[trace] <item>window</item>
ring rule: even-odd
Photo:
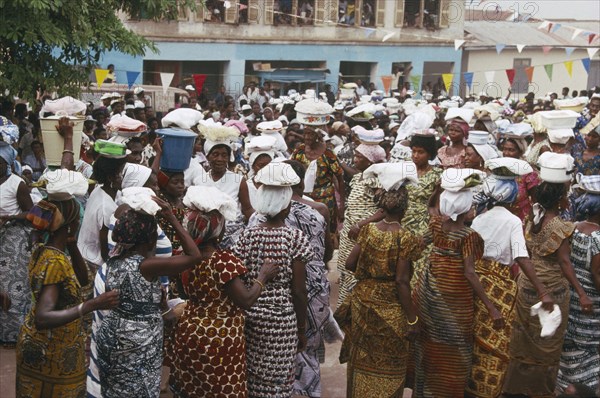
[[[529,81],[525,69],[531,66],[531,58],[515,58],[513,62],[513,67],[516,71],[515,76],[511,89],[513,93],[527,93],[529,86]]]
[[[439,28],[447,28],[449,25],[449,13],[451,4],[451,0],[396,0],[395,21],[395,26],[400,27],[414,27],[419,28],[424,27],[430,30],[435,30]]]

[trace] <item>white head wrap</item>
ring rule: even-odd
[[[65,169],[49,170],[40,178],[48,182],[46,187],[49,199],[56,200],[68,200],[75,196],[82,197],[88,192],[88,181],[81,173]]]
[[[156,195],[150,188],[140,187],[130,187],[121,190],[120,204],[127,204],[135,211],[154,216],[160,209],[160,206],[151,197]]]
[[[227,221],[232,221],[236,219],[238,206],[234,200],[227,194],[215,187],[201,186],[192,186],[187,189],[186,194],[183,199],[183,203],[186,207],[207,213],[216,209]]]
[[[277,186],[261,185],[258,190],[257,195],[257,199],[254,207],[257,213],[272,217],[278,214],[289,206],[293,192],[291,186]]]
[[[145,185],[152,173],[151,169],[145,166],[137,164],[131,163],[127,163],[123,171],[122,189],[133,187],[142,187]]]
[[[442,215],[449,217],[454,221],[456,221],[457,217],[462,214],[466,213],[471,209],[473,198],[473,194],[471,189],[465,189],[457,192],[443,191],[440,196],[440,211]]]
[[[383,163],[371,165],[363,173],[363,179],[377,178],[383,189],[387,191],[394,191],[398,189],[403,185],[413,185],[418,183],[417,166],[412,162],[404,161],[396,163]]]

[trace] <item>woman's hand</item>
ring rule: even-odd
[[[587,294],[584,294],[579,297],[582,310],[583,313],[588,314],[592,314],[593,312],[593,303],[589,297],[588,298]]]
[[[354,241],[358,238],[360,231],[362,227],[359,223],[355,224],[354,224],[350,229],[348,233],[348,238]]]
[[[276,264],[276,263],[271,260],[265,260],[263,264],[260,269],[258,278],[263,280],[265,283],[270,281],[274,279],[277,275],[279,271],[279,267]]]
[[[119,305],[119,290],[115,289],[104,293],[93,299],[90,301],[93,301],[93,310],[109,310],[114,308]]]
[[[162,148],[163,140],[160,138],[156,138],[153,143],[152,146],[156,154],[157,155],[162,154]]]
[[[493,321],[493,328],[497,330],[504,328],[504,319],[502,315],[495,306],[492,306],[492,307],[488,309],[489,314]]]
[[[64,138],[68,137],[72,137],[73,133],[74,122],[73,124],[68,117],[61,117],[58,121],[58,126],[57,124],[56,128],[59,134],[60,135]]]
[[[172,210],[172,206],[166,201],[158,197],[154,196],[152,198],[161,208],[161,214],[165,219],[170,220],[171,218],[175,218],[175,217]]]
[[[543,309],[549,312],[552,312],[554,309],[554,302],[550,295],[551,294],[546,294],[542,296],[541,300]]]

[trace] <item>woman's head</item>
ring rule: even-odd
[[[207,159],[209,163],[212,170],[217,173],[224,173],[227,169],[232,151],[231,147],[225,144],[217,144],[210,149],[207,155]]]
[[[437,155],[437,147],[435,137],[433,136],[413,135],[410,142],[410,146],[412,153],[412,160],[418,167],[422,167],[427,166],[429,161],[434,159]]]
[[[505,142],[503,143],[502,148],[502,152],[504,157],[519,159],[523,156],[524,152],[521,145],[519,143],[516,138],[507,138]]]
[[[484,162],[482,157],[477,152],[472,144],[468,144],[466,150],[465,163],[465,167],[470,168],[479,169],[483,167]]]
[[[117,159],[101,156],[93,163],[93,176],[96,181],[109,187],[117,190],[121,189],[122,177],[122,172],[126,162],[126,158]]]
[[[373,164],[385,162],[387,155],[385,149],[378,145],[370,145],[362,144],[355,148],[354,154],[354,158],[355,166],[359,171],[363,171]]]
[[[467,138],[469,129],[469,125],[461,119],[452,119],[447,128],[449,139],[454,143],[461,143],[463,139]]]
[[[167,195],[174,198],[182,198],[185,192],[184,173],[182,172],[174,172],[160,171],[157,176],[157,180],[159,188],[163,192]]]
[[[115,224],[112,234],[112,239],[116,245],[110,253],[111,257],[119,256],[125,251],[137,245],[144,244],[148,244],[152,247],[156,245],[157,223],[155,217],[141,212],[137,212],[132,209],[129,209],[120,214]]]
[[[212,241],[218,241],[222,236],[225,231],[225,218],[216,210],[207,213],[197,210],[189,210],[185,217],[185,225],[187,230],[197,246],[203,245]]]
[[[267,153],[264,153],[259,155],[252,161],[251,167],[254,173],[255,174],[264,167],[269,164],[272,160],[272,159],[271,155]]]
[[[293,193],[292,187],[286,186],[279,186],[261,185],[257,193],[257,199],[254,207],[257,213],[265,215],[268,218],[273,218],[281,214],[289,209],[290,204]]]
[[[388,191],[381,189],[377,190],[374,196],[374,200],[378,207],[391,214],[403,216],[408,206],[408,192],[405,186],[402,186],[396,190]]]
[[[575,200],[576,217],[578,221],[587,220],[594,218],[598,218],[600,214],[600,194],[584,193]]]
[[[310,127],[306,127],[304,130],[304,141],[305,145],[310,147],[315,145],[321,142],[323,142],[323,136],[317,131],[314,128]]]
[[[79,203],[73,198],[62,201],[46,200],[42,200],[32,207],[26,217],[31,223],[36,230],[53,233],[63,228],[69,228],[73,231],[78,229],[80,217],[80,210]]]
[[[566,183],[552,183],[544,181],[536,188],[536,194],[537,202],[547,210],[556,210],[562,207],[566,206],[568,187]]]
[[[600,142],[600,127],[597,127],[597,128],[591,131],[587,134],[584,137],[585,142],[589,150],[594,150],[598,149]]]

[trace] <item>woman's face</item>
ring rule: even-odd
[[[450,124],[448,128],[448,135],[451,141],[454,142],[460,142],[464,139],[464,135],[463,130],[459,127],[453,124]]]
[[[480,168],[483,164],[483,160],[475,150],[475,149],[469,146],[466,149],[465,166],[468,168]]]
[[[354,151],[354,155],[353,159],[355,167],[361,172],[367,169],[372,163],[363,155],[359,152],[358,151]]]
[[[194,148],[194,153],[199,153],[203,152],[203,139],[199,136],[198,136],[195,141]]]
[[[108,178],[110,183],[111,181],[111,185],[113,189],[120,190],[122,187],[123,174],[123,170],[125,166],[125,162],[122,167],[120,167],[116,174]]]
[[[182,174],[177,174],[169,179],[169,181],[165,187],[165,190],[167,194],[173,197],[179,198],[183,197],[185,192],[184,175]]]
[[[314,146],[317,142],[318,144],[318,137],[316,132],[310,130],[304,132],[304,142],[306,146]]]
[[[255,174],[271,162],[271,157],[267,154],[262,154],[257,157],[252,165],[252,169],[254,173]]]
[[[229,152],[224,146],[220,146],[212,149],[207,157],[210,165],[211,169],[218,173],[222,173],[226,171],[228,164],[230,156],[229,157]]]
[[[600,143],[600,134],[594,131],[593,131],[584,136],[584,138],[585,142],[588,148],[592,150],[597,149]]]
[[[160,189],[158,185],[158,182],[156,174],[152,173],[144,185],[144,187],[152,189],[155,193],[158,193]]]
[[[127,156],[127,162],[137,164],[141,164],[142,160],[142,153],[144,148],[141,142],[135,142],[128,145],[128,149],[132,152]]]
[[[511,141],[506,141],[503,145],[502,150],[504,158],[505,157],[519,159],[522,155],[517,145]]]
[[[414,146],[410,149],[412,149],[412,160],[418,168],[423,168],[428,166],[429,158],[429,154],[424,148],[416,146]]]

